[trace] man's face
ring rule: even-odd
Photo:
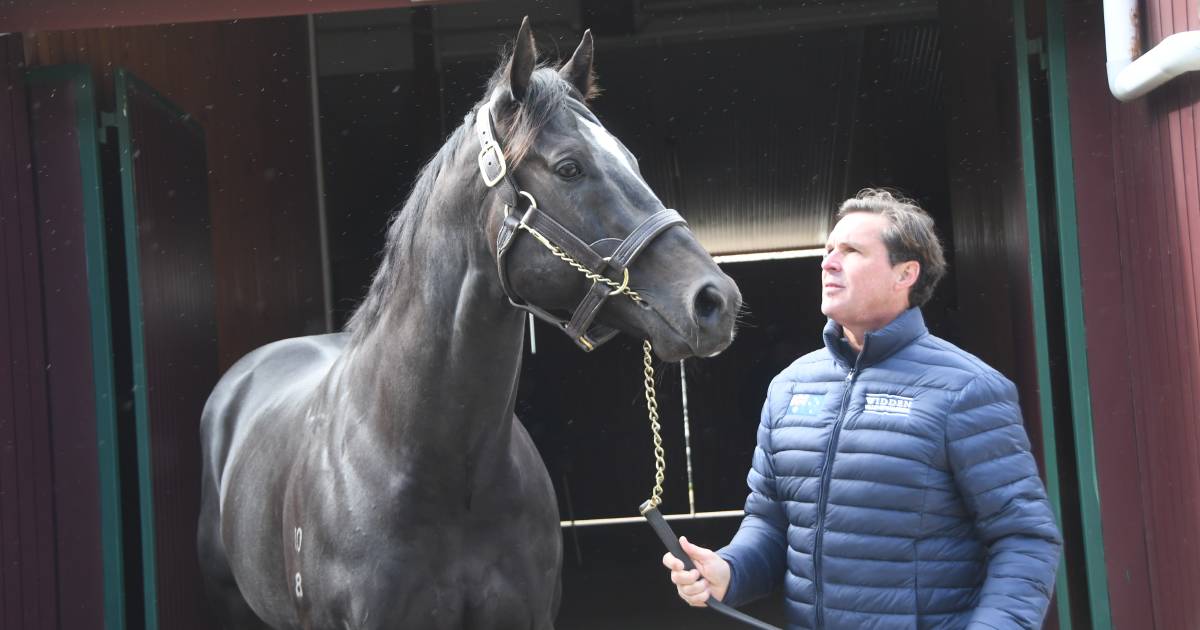
[[[847,215],[838,222],[828,237],[825,257],[822,262],[822,313],[841,325],[855,330],[875,330],[884,326],[907,308],[908,291],[915,279],[907,276],[917,272],[916,262],[907,262],[892,266],[881,234],[888,224],[887,219],[880,215],[866,212],[856,212]]]

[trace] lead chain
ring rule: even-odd
[[[579,271],[594,282],[600,282],[614,289],[614,293],[627,295],[636,302],[642,303],[642,297],[626,284],[617,282],[607,277],[589,270],[566,253],[538,231],[521,221],[518,227],[527,231],[537,240],[549,249],[551,253]]]
[[[652,361],[652,346],[649,340],[643,340],[643,369],[646,406],[651,429],[655,462],[655,481],[649,501],[651,507],[656,507],[662,503],[663,484],[665,477],[665,453],[662,444]],[[618,283],[604,276],[591,271],[575,260],[554,244],[537,230],[521,222],[518,227],[527,231],[537,240],[549,249],[551,253],[582,273],[594,282],[601,282],[614,289],[614,294],[624,294],[640,304],[643,300],[638,293],[629,288],[627,283]]]
[[[649,501],[651,507],[656,507],[662,503],[662,486],[665,476],[665,459],[661,436],[654,380],[654,370],[652,366],[652,345],[647,339],[643,344],[644,385],[646,404],[653,439],[655,462],[655,483]]]

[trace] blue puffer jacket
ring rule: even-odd
[[[759,427],[743,523],[731,543],[718,552],[732,565],[732,580],[724,601],[736,606],[785,586],[788,626],[826,629],[909,628],[1040,628],[1053,587],[1062,542],[1023,428],[1014,385],[976,357],[928,333],[919,309],[913,308],[882,329],[867,335],[861,354],[854,353],[831,321],[825,330],[826,347],[798,359],[771,382]]]

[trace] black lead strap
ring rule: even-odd
[[[696,568],[690,558],[683,550],[675,533],[657,508],[650,501],[646,501],[638,509],[670,553],[683,562],[686,571]],[[739,611],[711,597],[705,604],[714,611],[748,626],[765,630],[780,630],[780,629]]]

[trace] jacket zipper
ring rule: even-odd
[[[815,597],[816,603],[816,629],[821,630],[824,626],[823,582],[822,565],[824,524],[831,480],[833,461],[852,388],[859,371],[857,363],[849,370],[846,379],[846,386],[830,440],[827,446],[821,480],[816,529],[814,552]]]

